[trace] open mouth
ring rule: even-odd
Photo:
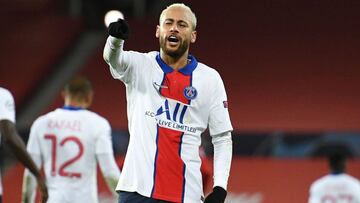
[[[179,41],[178,37],[177,37],[173,35],[172,35],[168,37],[168,41],[174,44],[178,42],[179,42]]]

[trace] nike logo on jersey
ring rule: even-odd
[[[160,88],[170,88],[168,86],[157,84],[159,83],[153,82],[153,85],[155,89],[159,91]]]

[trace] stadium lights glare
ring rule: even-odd
[[[117,10],[111,10],[107,12],[104,17],[104,23],[106,27],[108,27],[110,23],[117,21],[119,18],[124,19],[124,16],[122,12]]]

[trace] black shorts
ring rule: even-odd
[[[146,197],[139,194],[135,192],[130,192],[120,191],[119,194],[119,203],[170,203],[170,202]]]

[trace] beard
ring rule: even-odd
[[[159,39],[160,47],[163,52],[171,57],[175,58],[179,58],[184,55],[184,54],[189,48],[190,42],[187,40],[180,40],[179,43],[180,43],[177,49],[170,49],[168,48],[166,43],[168,42],[166,38],[164,38],[160,37]]]

